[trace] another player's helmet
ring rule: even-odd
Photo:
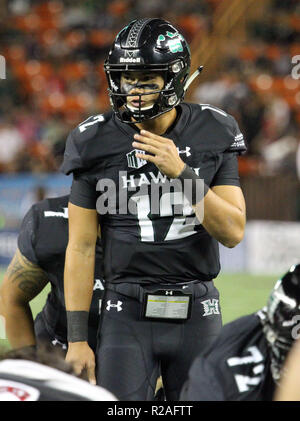
[[[291,267],[289,271],[276,283],[271,293],[266,309],[266,318],[263,324],[264,333],[271,348],[271,368],[273,377],[275,381],[279,380],[281,369],[287,354],[298,334],[300,318],[300,263]]]
[[[136,19],[119,32],[104,64],[104,68],[108,81],[109,88],[108,90],[112,107],[118,118],[123,122],[130,123],[132,116],[138,122],[154,118],[170,110],[183,100],[190,67],[190,52],[188,44],[178,30],[167,21],[156,18]],[[126,99],[129,95],[125,92],[122,92],[120,83],[121,75],[123,71],[157,72],[164,77],[164,85],[163,89],[141,94],[134,93],[130,96],[143,96],[159,93],[159,97],[151,107],[143,109],[139,100],[139,107],[128,107]]]

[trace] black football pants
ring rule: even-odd
[[[55,334],[50,333],[49,329],[47,329],[47,325],[43,316],[43,312],[39,312],[34,321],[34,327],[37,344],[40,345],[44,344],[47,345],[54,346],[58,349],[62,349],[61,350],[64,357],[67,352],[67,337],[65,340],[57,339]],[[96,348],[97,338],[97,330],[93,327],[89,327],[88,336],[88,341],[89,345],[95,353]]]
[[[157,378],[161,373],[167,400],[179,400],[180,391],[187,377],[189,369],[195,357],[214,341],[221,328],[222,322],[219,301],[219,294],[212,281],[193,284],[188,284],[186,291],[193,290],[193,303],[191,319],[181,321],[150,321],[142,318],[141,287],[136,284],[106,284],[107,289],[102,303],[100,328],[98,332],[99,338],[97,350],[97,383],[110,391],[120,400],[153,400]]]

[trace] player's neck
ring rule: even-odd
[[[177,112],[176,108],[173,108],[172,110],[157,117],[155,119],[147,120],[141,123],[133,123],[141,130],[143,129],[151,132],[152,133],[159,135],[163,135],[172,125],[175,121],[177,116]]]

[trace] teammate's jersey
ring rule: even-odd
[[[245,316],[225,325],[222,329],[217,339],[207,351],[196,359],[190,369],[188,380],[183,387],[180,400],[185,401],[268,401],[272,400],[275,389],[275,384],[272,377],[270,366],[270,353],[267,342],[262,330],[259,314],[264,315],[260,313]]]
[[[67,343],[67,329],[66,314],[64,298],[64,270],[65,254],[68,241],[68,202],[69,196],[47,199],[34,204],[24,217],[18,238],[18,247],[20,251],[28,260],[37,265],[46,272],[51,284],[51,290],[48,295],[46,303],[42,311],[43,316],[47,329],[51,335],[63,343]],[[104,287],[102,272],[103,263],[101,246],[99,241],[96,246],[96,258],[94,291],[90,309],[89,326],[97,330],[102,296]]]
[[[101,229],[104,247],[104,271],[106,280],[112,282],[148,281],[157,282],[184,282],[197,279],[210,280],[218,275],[220,268],[218,242],[210,236],[196,218],[192,208],[182,194],[167,186],[169,179],[159,171],[154,164],[136,157],[132,143],[137,130],[136,126],[120,122],[113,113],[89,118],[70,133],[67,142],[62,170],[65,174],[74,173],[74,178],[70,200],[73,204],[87,208],[96,208],[100,216]],[[193,168],[208,186],[227,185],[239,186],[238,166],[236,154],[246,150],[242,135],[234,118],[223,111],[212,106],[183,103],[177,107],[178,116],[174,124],[163,136],[173,140],[183,161]]]
[[[35,362],[24,360],[7,359],[0,362],[0,401],[117,401],[116,397],[102,387],[94,386],[83,380],[54,368]]]

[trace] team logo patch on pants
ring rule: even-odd
[[[219,300],[217,299],[207,299],[209,300],[202,301],[201,304],[203,305],[204,309],[203,317],[204,316],[206,316],[214,314],[220,314],[219,307]]]

